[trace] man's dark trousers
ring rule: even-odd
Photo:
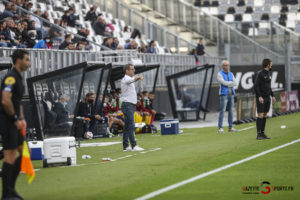
[[[122,105],[122,111],[125,117],[125,125],[123,133],[123,147],[124,149],[128,147],[129,145],[128,140],[129,138],[132,147],[133,149],[136,145],[136,143],[134,135],[135,128],[134,117],[134,113],[136,109],[136,105],[127,102],[123,102]]]

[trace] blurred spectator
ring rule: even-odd
[[[93,28],[94,30],[97,35],[107,36],[111,36],[111,33],[106,32],[106,23],[104,19],[100,16],[96,19],[98,20],[93,23]]]
[[[67,50],[76,50],[75,44],[73,42],[69,42],[67,48]]]
[[[147,45],[145,45],[142,41],[141,43],[141,47],[140,45],[139,52],[142,53],[146,53],[147,51]]]
[[[43,27],[46,27],[50,28],[50,23],[49,25],[50,21],[49,19],[49,15],[48,11],[45,11],[41,16],[41,17],[49,22],[49,23],[43,22],[42,21]]]
[[[49,36],[44,37],[46,38],[39,40],[41,41],[38,41],[34,47],[36,49],[51,49],[52,45],[52,44],[51,40]]]
[[[51,26],[51,28],[49,30],[49,35],[51,39],[53,39],[57,38],[62,39],[62,34],[60,32],[59,28],[55,27],[56,26]],[[61,22],[60,19],[55,19],[54,22],[55,25],[59,26]]]
[[[70,7],[69,10],[70,14],[68,20],[68,25],[72,27],[75,27],[76,23],[76,18],[75,14],[76,16],[76,11],[75,7]]]
[[[4,30],[5,40],[10,40],[10,44],[11,42],[13,45],[15,38],[15,32],[13,31],[15,28],[15,24],[12,18],[9,17],[5,19],[6,28]]]
[[[78,32],[77,34],[83,36],[85,38],[87,38],[90,33],[90,30],[88,29],[83,28],[85,27],[81,27]]]
[[[129,27],[127,26],[125,26],[123,32],[124,32],[123,35],[123,39],[124,37],[125,41],[131,39],[129,38],[134,39],[137,37],[140,39],[141,38],[141,34],[139,30],[135,28],[132,32],[131,32]]]
[[[90,45],[88,41],[85,39],[81,39],[81,42],[80,43],[84,45],[84,50],[92,50],[92,45]]]
[[[73,8],[69,8],[71,9],[65,11],[64,15],[62,16],[62,20],[67,21],[67,25],[73,27],[75,27],[76,20],[73,13],[74,12]]]
[[[70,99],[69,96],[63,94],[60,98],[60,101],[57,102],[54,107],[53,110],[57,115],[56,120],[56,124],[62,124],[68,122],[69,118],[73,118],[75,116],[71,115],[70,114],[70,109],[68,105],[69,99]]]
[[[150,43],[146,53],[156,54],[156,47],[155,49],[156,45],[154,40],[153,39]]]
[[[125,26],[123,32],[123,37],[125,40],[126,41],[130,39],[131,35],[131,33],[128,26]]]
[[[86,15],[85,17],[85,21],[91,21],[92,24],[96,21],[98,16],[99,16],[99,13],[97,11],[97,6],[95,5],[91,7],[89,11]]]
[[[36,34],[37,39],[42,39],[42,34],[41,29],[37,29],[36,26],[36,21],[35,20],[31,20],[28,25],[28,31],[31,30],[35,30],[37,34],[37,36]]]
[[[113,41],[113,38],[112,37],[108,37],[106,38],[105,38],[102,44],[102,45],[107,47],[111,49],[113,49],[112,45]]]
[[[17,13],[17,9],[16,4],[12,4],[11,7],[11,13],[14,15],[18,14]]]
[[[0,19],[2,20],[8,17],[13,17],[14,15],[11,11],[12,4],[10,3],[5,3],[5,8],[2,14],[1,15]]]
[[[6,40],[6,33],[4,32],[6,28],[6,23],[5,21],[1,21],[0,24],[0,47],[8,47],[9,43],[8,45],[8,42],[11,42]]]
[[[141,39],[141,34],[140,30],[139,30],[135,28],[131,34],[131,38],[134,39],[137,37],[140,39]]]
[[[137,50],[138,46],[137,42],[133,40],[130,41],[124,45],[124,49],[133,49]]]
[[[64,28],[66,28],[68,24],[67,20],[62,19],[61,21],[61,25],[60,26]]]
[[[24,17],[23,22],[25,19],[26,23],[27,21],[28,27],[31,20],[30,19],[30,15],[29,14],[25,14]]]
[[[36,22],[34,20],[30,20],[28,26],[28,30],[36,30],[36,27],[35,29]]]
[[[27,40],[29,36],[28,35],[28,30],[27,32],[28,26],[28,25],[27,21],[24,20],[20,23],[22,23],[23,30],[22,35],[22,41],[26,41]]]
[[[189,54],[193,56],[194,56],[195,60],[197,66],[199,66],[199,59],[197,54],[197,50],[196,49],[192,49],[191,53]]]
[[[66,49],[67,48],[69,43],[70,43],[72,39],[72,35],[71,34],[67,34],[66,33],[64,42],[61,43],[59,47],[60,50]]]
[[[112,34],[115,29],[113,25],[110,23],[106,23],[106,32],[107,32]]]
[[[196,48],[197,52],[197,55],[204,56],[205,56],[205,48],[203,44],[203,40],[204,39],[200,38],[199,42]]]
[[[22,7],[22,5],[23,1],[21,0],[16,0],[16,5]]]
[[[34,31],[29,31],[28,33],[29,35],[27,41],[25,43],[27,46],[27,48],[33,48],[35,46],[36,42],[36,35]]]
[[[23,5],[23,8],[29,11],[31,11],[31,10],[33,6],[34,5],[30,2],[26,3]]]
[[[22,23],[20,22],[18,22],[15,29],[15,39],[19,41],[22,41],[22,34],[24,29]]]
[[[80,41],[78,44],[77,42],[76,50],[85,50],[85,45],[83,45]]]
[[[122,46],[119,45],[119,41],[117,37],[113,37],[113,41],[111,46],[113,50],[120,49],[122,49]]]
[[[37,30],[41,30],[41,22],[38,17],[31,15],[30,18],[32,21],[35,21],[35,29]],[[41,16],[41,11],[40,10],[36,10],[35,12],[34,10],[34,14],[38,16]]]

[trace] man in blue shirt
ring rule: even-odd
[[[218,123],[219,133],[224,133],[223,126],[223,118],[226,107],[228,104],[228,121],[229,127],[228,132],[237,132],[237,130],[233,128],[233,116],[234,96],[235,92],[234,88],[237,84],[237,82],[233,74],[229,70],[229,61],[223,59],[222,64],[222,70],[218,73],[217,78],[218,81],[220,85],[219,96],[220,94],[220,110]]]
[[[146,53],[156,54],[156,50],[155,45],[156,47],[155,41],[152,40],[150,43]]]
[[[11,5],[12,7],[11,3],[5,3],[5,9],[1,15],[0,19],[2,19],[0,20],[4,19],[8,17],[12,17],[10,18],[14,17],[14,15],[11,11]]]
[[[33,48],[36,49],[47,49],[51,47],[52,45],[51,46],[51,41],[50,37],[46,36],[48,37],[46,37],[43,39],[39,41],[35,45]]]

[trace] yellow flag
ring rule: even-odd
[[[28,147],[26,141],[24,141],[23,146],[23,152],[21,162],[21,172],[26,173],[27,175],[28,184],[30,184],[33,180],[35,176],[35,172],[32,164]]]
[[[23,144],[23,148],[21,162],[21,172],[22,172],[28,175],[27,176],[28,184],[30,184],[33,180],[35,176],[35,173],[34,168],[32,164],[28,147],[26,140],[25,142],[24,140]],[[21,126],[21,133],[24,137],[25,135],[25,125],[22,121]]]

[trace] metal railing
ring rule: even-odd
[[[209,14],[204,10],[189,3],[181,0],[136,0],[139,2],[162,14],[178,24],[182,24],[192,31],[194,31],[202,35],[216,45],[219,57],[226,56],[231,62],[233,64],[237,65],[246,63],[249,64],[260,64],[263,57],[268,57],[272,59],[273,63],[280,64],[285,63],[284,57],[280,54],[273,51],[259,44],[259,43],[244,35],[233,27],[227,24],[216,17]]]
[[[26,71],[23,75],[25,79],[38,75],[69,66],[82,62],[89,61],[101,62],[108,63],[130,63],[134,60],[131,59],[137,59],[141,60],[145,64],[160,64],[160,69],[157,82],[157,87],[166,87],[166,82],[165,77],[168,75],[196,67],[196,62],[194,56],[186,55],[169,55],[151,54],[147,54],[139,53],[134,50],[114,51],[102,51],[98,52],[90,51],[77,51],[61,50],[39,49],[28,49],[30,53],[31,65],[28,71]],[[213,64],[220,67],[221,59],[219,58],[202,56],[198,58],[200,65],[209,64]],[[15,49],[11,48],[0,48],[0,54],[2,58],[8,58],[12,54]],[[150,80],[155,80],[151,77],[155,74],[150,74],[148,78]],[[218,71],[217,69],[214,71]]]
[[[157,85],[159,87],[165,87],[167,84],[166,79],[165,77],[169,75],[173,74],[190,69],[195,68],[196,66],[196,62],[194,56],[186,55],[165,55],[145,54],[137,54],[137,57],[143,61],[143,63],[159,63],[160,67],[158,76]],[[198,57],[200,66],[201,65],[209,64],[213,64],[216,66],[213,81],[213,83],[217,83],[216,77],[220,69],[222,59],[220,58],[215,57],[201,56],[202,57]],[[192,80],[186,80],[189,83],[194,81]]]
[[[174,48],[176,53],[180,53],[180,48],[185,48],[189,51],[197,46],[196,45],[175,34],[171,32],[165,28],[151,21],[146,17],[142,15],[138,12],[118,0],[109,0],[111,1],[103,0],[89,0],[89,2],[93,4],[97,3],[103,11],[111,13],[115,18],[121,19],[125,21],[125,23],[131,26],[140,30],[147,38],[152,39],[158,41],[160,46],[163,46],[169,48]]]
[[[239,21],[235,21],[226,23],[245,34],[245,36],[250,37],[251,39],[276,53],[281,55],[285,53],[285,47],[288,41],[291,43],[291,50],[292,56],[296,56],[300,54],[300,34],[288,28],[283,26],[276,22],[260,21],[245,22]],[[243,24],[247,24],[249,27],[243,27]]]
[[[279,54],[278,59],[282,60],[285,65],[285,75],[287,90],[290,91],[291,87],[291,82],[300,82],[300,75],[299,71],[300,63],[300,35],[294,31],[288,28],[283,26],[276,22],[258,21],[252,22],[248,24],[252,27],[249,27],[249,33],[247,30],[243,30],[242,22],[235,21],[227,24],[229,24],[242,32],[250,37],[258,43],[262,45],[271,50],[277,54]],[[254,28],[258,26],[261,28]]]

